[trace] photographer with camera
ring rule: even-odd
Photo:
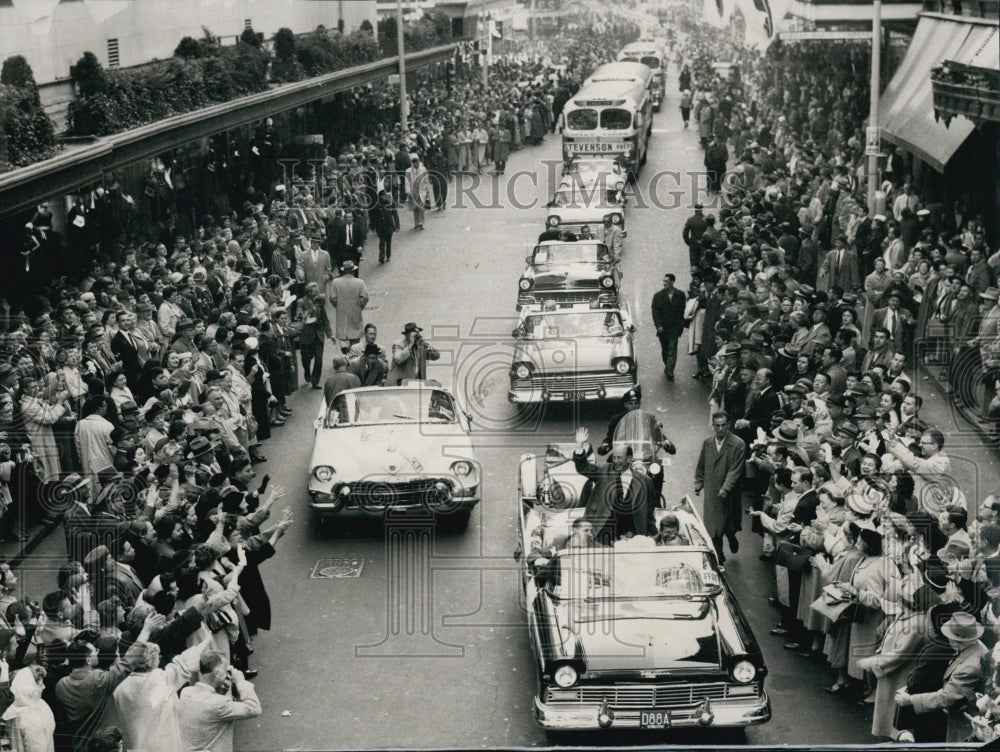
[[[230,666],[224,655],[217,651],[207,651],[201,655],[199,662],[200,680],[195,685],[184,688],[181,692],[178,713],[182,738],[188,750],[211,750],[215,752],[231,752],[233,747],[234,722],[261,716],[262,708],[252,683],[246,680],[242,672]]]
[[[422,329],[415,323],[411,322],[404,325],[403,339],[393,344],[392,349],[392,360],[390,370],[386,378],[386,385],[397,386],[405,379],[426,379],[426,361],[431,360],[436,360],[440,358],[440,353],[422,338]]]

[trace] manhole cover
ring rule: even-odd
[[[365,561],[358,559],[340,558],[318,559],[312,570],[309,578],[355,578],[360,577]]]

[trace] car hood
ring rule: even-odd
[[[604,276],[611,272],[611,264],[580,264],[544,264],[536,266],[529,266],[522,275],[526,278],[533,279],[535,288],[552,288],[577,286],[583,283],[595,284]]]
[[[433,424],[389,424],[376,426],[322,428],[317,430],[310,467],[321,465],[332,465],[336,472],[335,479],[341,481],[354,481],[379,475],[382,481],[392,477],[402,480],[409,476],[450,475],[450,465],[458,459],[474,459],[471,442],[459,425]]]
[[[610,370],[612,360],[617,357],[632,357],[632,352],[627,336],[610,336],[608,337],[586,337],[575,339],[524,340],[517,343],[515,354],[515,362],[531,362],[540,374],[562,373],[576,371],[599,371]]]
[[[582,650],[587,672],[631,672],[673,670],[717,670],[721,664],[714,609],[707,600],[686,601],[679,599],[609,601],[598,599],[590,602],[576,601],[564,604],[561,623],[566,624]]]

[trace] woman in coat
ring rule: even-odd
[[[70,414],[70,408],[65,401],[69,393],[63,392],[63,400],[53,403],[42,398],[42,382],[33,378],[22,380],[21,412],[31,444],[33,454],[41,461],[43,469],[40,480],[45,483],[57,480],[61,477],[60,455],[51,426],[64,416]]]
[[[848,668],[848,676],[859,681],[865,678],[864,670],[859,666],[859,661],[875,654],[878,643],[878,630],[885,616],[882,610],[882,604],[887,592],[893,592],[898,585],[900,577],[894,561],[882,553],[882,536],[871,523],[860,525],[859,525],[858,548],[863,556],[856,566],[846,589],[857,601],[857,613],[850,625]]]
[[[45,668],[35,665],[19,670],[10,685],[15,702],[3,713],[3,720],[7,722],[14,752],[54,752],[55,719],[51,709],[42,699],[41,679],[45,674]]]

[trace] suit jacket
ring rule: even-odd
[[[296,254],[297,268],[303,271],[305,284],[313,282],[317,283],[321,291],[325,291],[327,283],[332,277],[332,265],[330,255],[326,250],[318,250],[314,260],[312,248],[308,248]]]
[[[341,220],[332,226],[333,232],[328,241],[328,246],[333,256],[333,260],[338,267],[346,260],[351,260],[358,264],[367,236],[367,228],[361,220],[356,218],[352,220],[351,239],[351,245],[347,244],[347,224]]]
[[[844,250],[841,262],[837,263],[838,249],[828,252],[820,270],[817,286],[819,290],[826,290],[832,287],[839,287],[844,290],[857,290],[862,283],[857,256],[853,251]]]
[[[594,487],[591,492],[584,515],[593,523],[597,535],[617,532],[607,528],[614,525],[614,509],[632,509],[632,524],[635,534],[653,537],[656,533],[656,526],[653,511],[658,502],[652,480],[647,475],[633,471],[631,484],[624,496],[620,476],[609,464],[599,467],[587,461],[586,454],[574,453],[573,458],[577,472],[594,482]]]
[[[824,346],[830,343],[832,339],[829,327],[824,322],[818,326],[812,326],[801,342],[801,352],[810,356],[813,355],[817,346]]]
[[[351,360],[348,366],[348,371],[358,377],[362,386],[383,386],[388,372],[388,367],[384,360],[378,359],[374,365],[370,366],[363,356]]]
[[[892,358],[893,350],[888,346],[881,351],[873,350],[868,351],[862,361],[861,373],[864,373],[877,366],[881,366],[887,370]]]
[[[686,302],[686,295],[680,290],[675,288],[668,293],[664,288],[654,294],[652,302],[652,317],[654,325],[657,329],[662,327],[663,331],[660,336],[678,338],[683,331],[684,325],[684,314]]]
[[[909,340],[910,331],[913,325],[911,318],[911,323],[905,323],[901,315],[902,308],[895,310],[893,326],[891,330],[892,338],[892,345],[895,350],[901,350]],[[872,319],[872,330],[879,328],[888,328],[886,324],[888,308],[884,307],[875,310]]]
[[[960,652],[952,661],[944,673],[943,686],[937,691],[911,695],[915,712],[920,715],[937,710],[946,710],[948,718],[947,742],[965,741],[971,732],[971,725],[964,717],[963,713],[969,708],[975,708],[977,691],[982,691],[986,681],[986,676],[983,672],[983,663],[990,652],[982,642],[976,641]]]
[[[131,340],[122,331],[118,331],[111,340],[111,349],[116,358],[122,362],[122,371],[125,375],[129,384],[134,385],[141,365],[139,354],[139,338],[133,333]]]
[[[769,431],[771,415],[781,408],[779,397],[774,387],[769,387],[763,392],[757,394],[747,406],[744,417],[750,424],[749,428],[740,430],[738,434],[747,444],[752,443],[756,436],[756,428],[762,428]]]

